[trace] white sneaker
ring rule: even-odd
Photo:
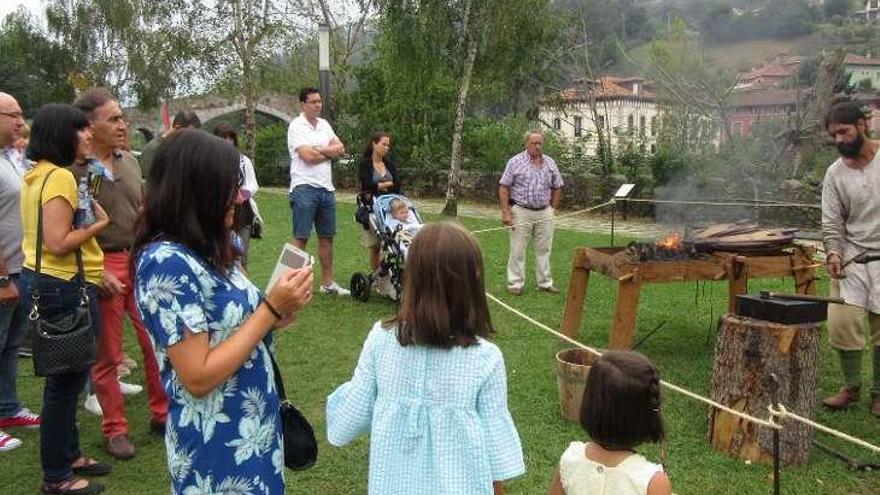
[[[0,430],[0,452],[12,450],[21,446],[22,445],[22,441]]]
[[[88,394],[84,402],[84,408],[89,412],[97,416],[103,416],[103,412],[95,394]]]
[[[321,285],[319,290],[323,294],[333,295],[340,296],[348,296],[351,294],[349,290],[342,287],[335,281],[328,285]]]
[[[135,395],[140,393],[144,388],[140,385],[127,383],[125,382],[119,381],[120,390],[123,395]]]

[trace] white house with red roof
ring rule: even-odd
[[[633,77],[626,78],[606,76],[586,81],[542,101],[539,112],[539,119],[543,126],[550,128],[561,138],[575,147],[575,153],[597,154],[598,142],[597,129],[605,129],[612,148],[617,149],[620,145],[632,143],[646,152],[655,152],[660,113],[656,95],[651,89],[650,83],[643,78]]]
[[[852,85],[859,86],[865,84],[861,81],[869,80],[869,87],[874,90],[880,90],[880,58],[872,58],[870,52],[867,56],[863,56],[854,54],[847,54],[844,59],[843,64],[843,70],[850,74],[849,83]]]

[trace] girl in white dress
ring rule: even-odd
[[[631,351],[606,351],[597,361],[590,371],[581,410],[581,423],[592,441],[588,443],[573,441],[561,457],[559,467],[547,495],[671,495],[671,485],[662,465],[650,462],[632,449],[645,442],[661,443],[665,435],[660,410],[660,376],[655,366],[644,355]]]

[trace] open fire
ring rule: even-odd
[[[628,262],[663,261],[679,261],[700,258],[699,254],[694,247],[694,243],[686,241],[681,234],[676,233],[654,243],[644,243],[632,242],[628,244],[622,255]]]
[[[706,258],[706,253],[717,251],[740,252],[761,252],[774,253],[785,247],[790,246],[796,230],[788,228],[764,229],[755,224],[742,222],[733,224],[714,224],[700,229],[687,229],[685,235],[674,233],[661,240],[651,243],[632,242],[617,255],[622,261],[633,263],[652,261],[680,261]]]
[[[683,245],[683,238],[680,234],[675,233],[654,244],[659,248],[670,250],[679,250]]]

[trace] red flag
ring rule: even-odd
[[[164,131],[167,131],[171,126],[169,110],[168,103],[165,99],[161,99],[160,110],[160,123]]]

